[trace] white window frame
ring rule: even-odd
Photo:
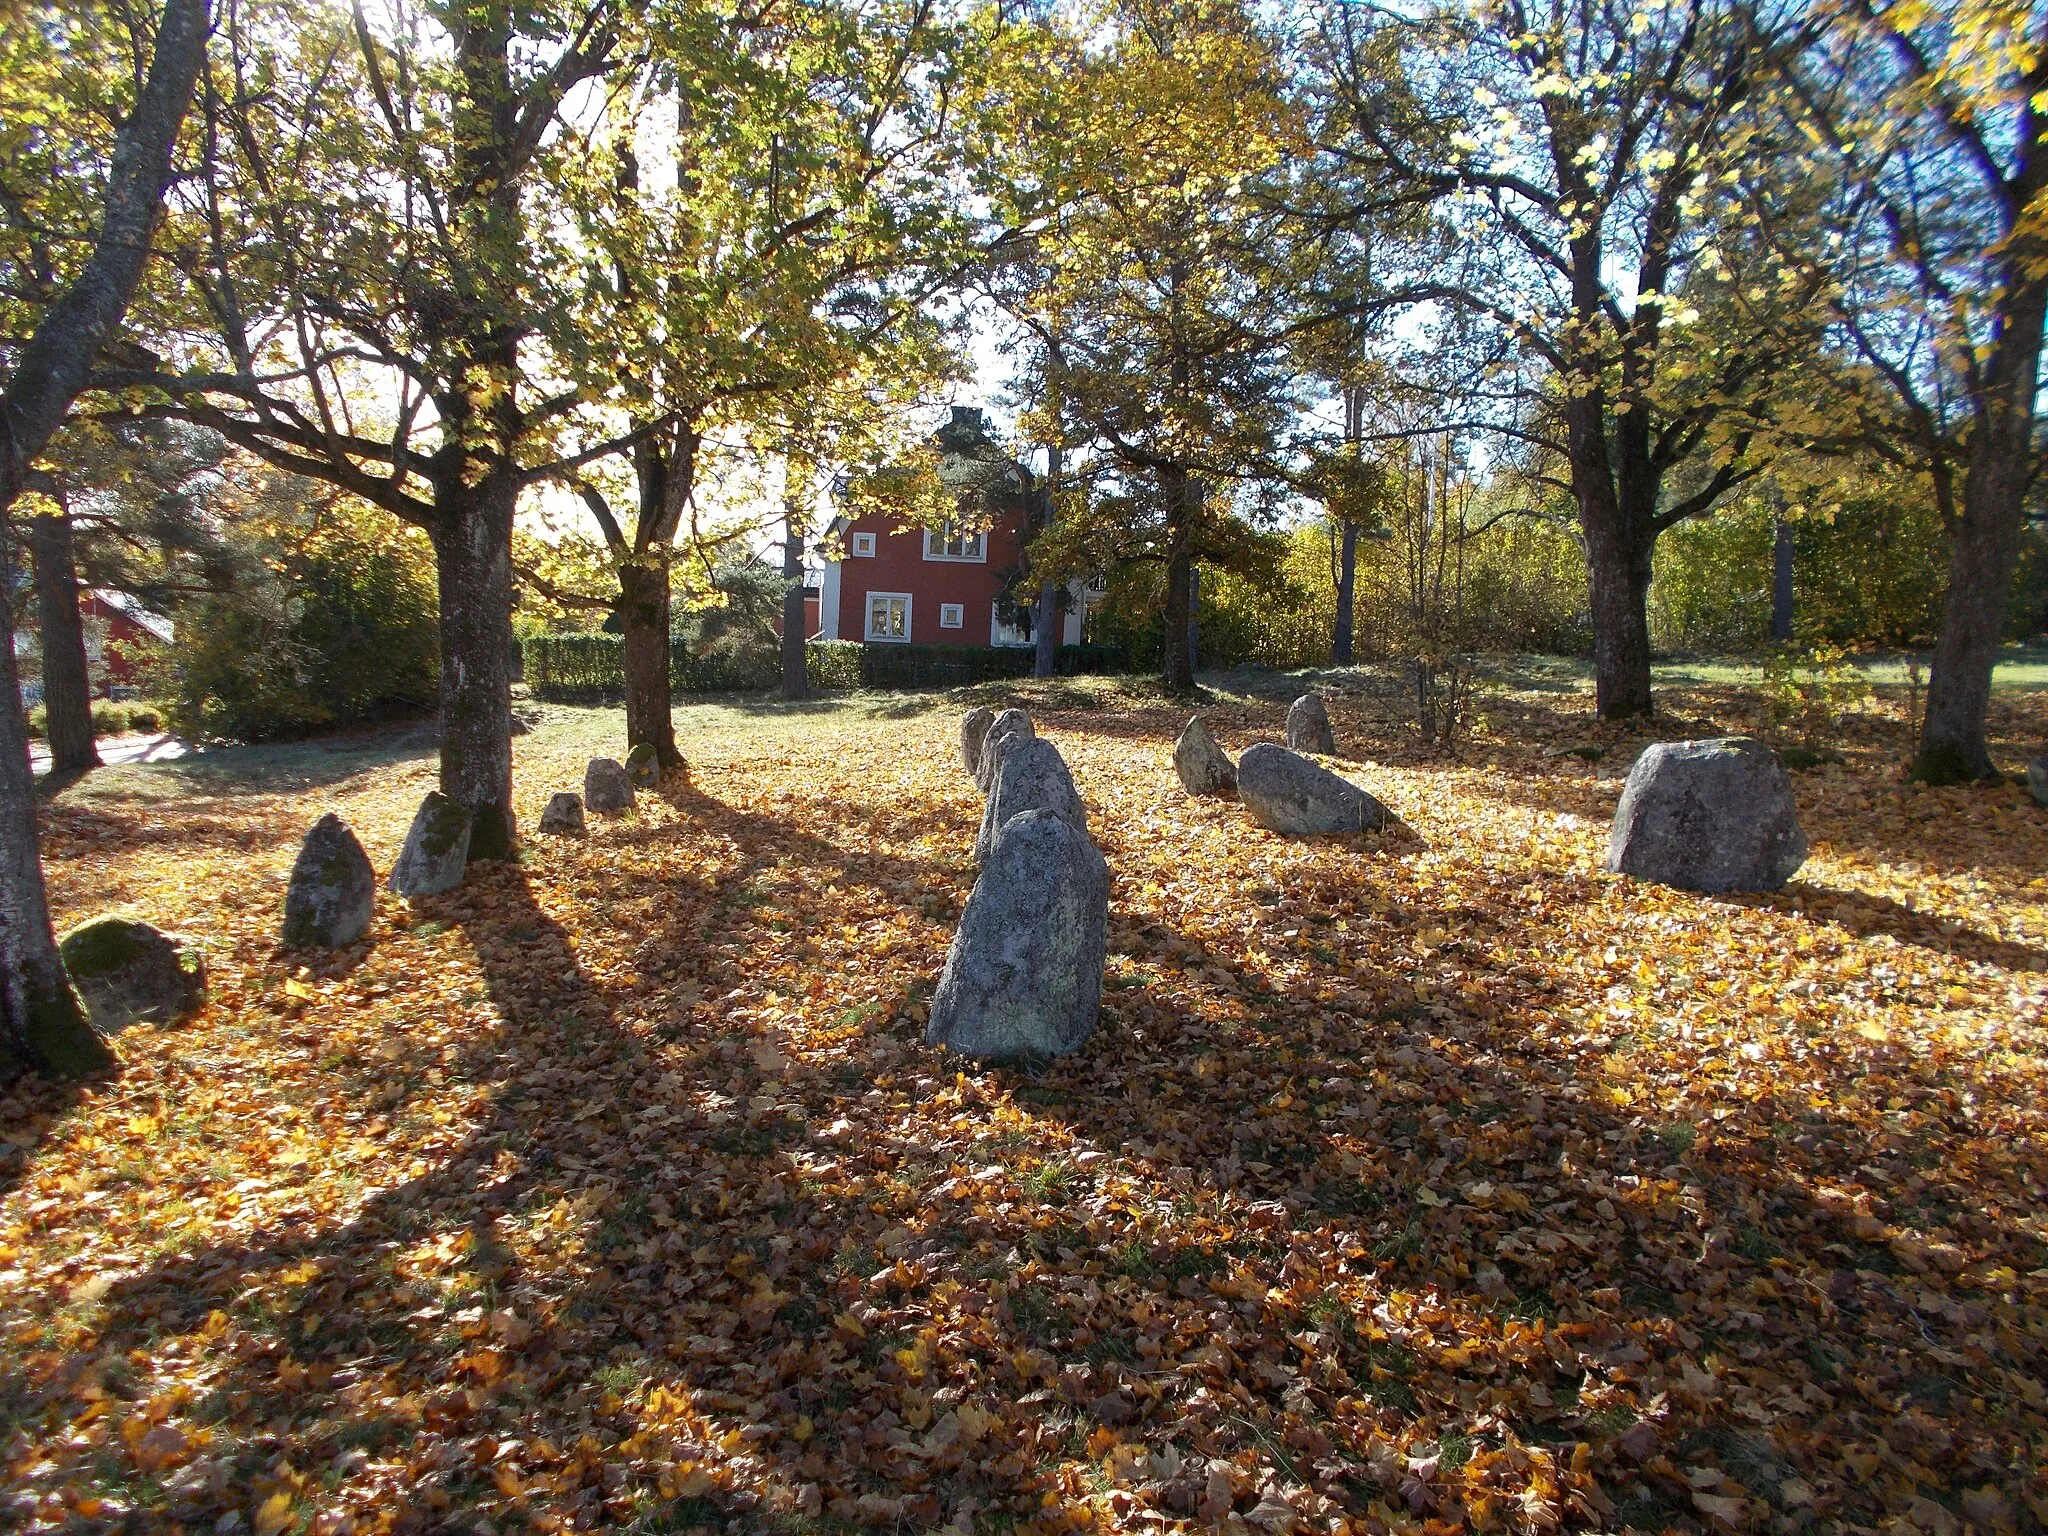
[[[953,535],[954,523],[950,519],[940,529],[924,528],[924,557],[926,561],[950,563],[987,563],[988,534],[986,529],[972,535],[973,548],[971,553],[952,554],[945,551],[943,545]]]
[[[1027,648],[1034,645],[1034,640],[1028,636],[1021,638],[1005,638],[1005,627],[1001,621],[999,604],[991,603],[991,614],[990,645],[995,648]],[[1019,635],[1023,633],[1020,626],[1008,630],[1011,635]]]
[[[868,591],[865,598],[863,640],[868,643],[909,644],[912,636],[913,594],[901,592]],[[903,603],[904,633],[900,636],[874,633],[873,619],[878,601]]]
[[[943,629],[964,629],[964,603],[940,603],[939,626]]]
[[[877,536],[873,531],[851,533],[849,540],[849,555],[855,558],[872,558],[876,557]]]

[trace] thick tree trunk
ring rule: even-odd
[[[1997,782],[2000,776],[1987,750],[1987,721],[1991,676],[2001,642],[2022,527],[2027,468],[2023,455],[1973,454],[1965,483],[1962,510],[1950,537],[1949,587],[1932,663],[1925,714],[1913,776],[1932,783]]]
[[[805,593],[803,584],[805,528],[796,503],[792,500],[786,503],[782,572],[785,582],[780,650],[782,676],[781,697],[793,700],[807,698],[810,693],[806,653],[807,625]]]
[[[34,786],[18,691],[18,678],[11,644],[0,644],[0,1084],[28,1069],[39,1069],[60,1077],[77,1076],[112,1064],[112,1053],[87,1020],[62,968],[48,914],[47,897],[39,861]],[[4,582],[0,582],[0,638],[12,639],[13,623]]]
[[[1795,613],[1794,564],[1794,542],[1791,524],[1780,515],[1774,521],[1772,609],[1770,623],[1770,638],[1778,642],[1787,642],[1793,638]]]
[[[90,677],[73,553],[72,527],[67,514],[30,518],[30,532],[41,634],[46,733],[55,773],[74,773],[100,766],[93,723]]]
[[[1354,660],[1355,638],[1355,602],[1358,529],[1355,524],[1346,522],[1341,529],[1332,658],[1335,665],[1351,665]]]
[[[1596,392],[1569,400],[1565,408],[1573,494],[1586,547],[1595,652],[1596,708],[1601,719],[1615,720],[1649,716],[1653,711],[1647,605],[1655,538],[1657,483],[1649,468],[1642,427],[1625,421],[1615,431],[1622,472],[1615,474],[1607,440],[1605,400]]]
[[[2031,470],[2035,403],[2044,321],[2048,321],[2048,285],[2015,268],[1985,392],[1973,430],[1959,516],[1950,532],[1949,587],[1934,655],[1914,777],[1929,782],[1998,781],[2000,776],[1988,753],[1987,722],[1990,688],[2015,570]]]
[[[474,811],[470,858],[506,858],[518,847],[511,799],[512,775],[509,673],[511,576],[510,535],[519,486],[509,472],[499,471],[474,488],[459,488],[439,499],[444,521],[434,533],[440,610],[441,792]]]
[[[670,636],[670,577],[667,548],[658,548],[624,562],[619,569],[628,750],[645,744],[653,747],[663,770],[683,763],[673,730]]]

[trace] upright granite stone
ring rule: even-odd
[[[932,1002],[925,1039],[988,1063],[1032,1062],[1077,1050],[1096,1028],[1106,947],[1108,879],[1107,864],[1086,835],[1052,812],[1032,809],[1005,822],[969,898]]]
[[[983,740],[975,772],[977,786],[985,796],[990,793],[1003,754],[1007,749],[1006,743],[1020,739],[1035,739],[1035,731],[1028,715],[1023,709],[1009,708],[996,715]]]
[[[351,829],[337,814],[329,812],[309,830],[293,866],[286,895],[282,941],[286,947],[343,947],[353,943],[369,930],[374,914],[376,879],[370,861]]]
[[[581,796],[572,791],[562,791],[552,795],[539,820],[539,831],[544,834],[561,835],[575,835],[585,832],[584,806]]]
[[[644,743],[631,749],[624,763],[630,784],[636,787],[654,787],[660,783],[662,775],[658,751],[653,745]]]
[[[1192,796],[1230,796],[1237,792],[1237,772],[1235,766],[1215,741],[1200,718],[1192,718],[1176,742],[1173,759],[1175,770],[1185,790]]]
[[[430,791],[424,798],[409,829],[400,854],[387,879],[387,887],[399,897],[410,899],[434,895],[459,887],[464,878],[473,822],[472,810],[435,791]]]
[[[999,831],[1010,819],[1031,810],[1049,811],[1087,836],[1086,814],[1065,761],[1055,745],[1041,738],[1017,738],[1007,742],[985,805],[973,855],[978,863],[987,862]]]
[[[2027,767],[2026,778],[2027,787],[2031,796],[2037,805],[2048,807],[2048,754],[2042,754],[2031,760]]]
[[[1286,725],[1288,748],[1298,752],[1309,752],[1325,755],[1334,755],[1333,733],[1325,704],[1320,695],[1311,693],[1297,698],[1288,709]]]
[[[632,808],[635,803],[634,789],[626,768],[616,760],[605,758],[592,758],[587,765],[583,796],[587,809],[592,812],[622,812]]]
[[[1382,803],[1356,785],[1292,751],[1266,742],[1247,749],[1239,759],[1237,768],[1238,796],[1260,824],[1285,835],[1300,836],[1376,830],[1391,821],[1391,813]]]
[[[985,706],[980,706],[968,712],[961,720],[959,730],[959,751],[962,764],[970,776],[976,775],[985,739],[996,718],[995,711]]]
[[[1606,868],[1673,887],[1709,893],[1779,889],[1802,867],[1807,851],[1787,774],[1775,751],[1757,740],[1736,737],[1660,743],[1646,749],[1630,770],[1612,825]]]
[[[208,992],[204,956],[194,940],[160,931],[148,923],[111,915],[87,921],[65,935],[59,946],[63,962],[95,1028],[108,1035],[139,1021],[163,1025],[184,1022],[203,1007]]]

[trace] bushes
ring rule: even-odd
[[[1031,675],[1035,652],[1030,648],[870,645],[853,641],[812,641],[805,646],[810,685],[821,690],[911,688],[958,685]],[[619,697],[624,687],[622,637],[597,633],[530,636],[523,642],[527,681],[537,696],[558,699],[595,699]],[[672,686],[677,693],[765,690],[780,685],[779,667],[774,657],[716,647],[700,652],[679,635],[671,640]],[[1120,670],[1120,655],[1106,647],[1060,646],[1055,669],[1062,675]]]
[[[537,697],[556,699],[595,699],[619,697],[624,692],[624,641],[621,635],[606,633],[529,635],[522,643],[526,682]],[[716,645],[700,650],[682,635],[670,639],[671,687],[680,694],[773,688],[780,680],[773,656]]]
[[[437,604],[432,558],[424,537],[369,509],[336,509],[309,531],[277,530],[265,577],[181,607],[177,643],[152,653],[145,666],[155,690],[166,695],[170,727],[187,739],[267,740],[302,735],[317,729],[421,712],[433,708],[438,692]]]
[[[96,701],[91,709],[95,736],[116,736],[131,733],[156,733],[164,729],[165,709],[155,704]],[[46,738],[47,720],[45,706],[38,704],[26,712],[27,735],[34,741]]]

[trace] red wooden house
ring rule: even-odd
[[[1031,477],[995,444],[981,410],[954,406],[951,420],[937,432],[942,480],[959,490],[964,517],[943,527],[899,529],[887,516],[840,517],[832,526],[841,559],[826,563],[819,588],[816,638],[910,645],[1026,646],[1033,642],[1025,625],[1004,622],[1001,600],[1005,583],[1014,578],[1023,559],[1025,498]],[[1079,643],[1083,624],[1079,603],[1064,618],[1062,643]]]

